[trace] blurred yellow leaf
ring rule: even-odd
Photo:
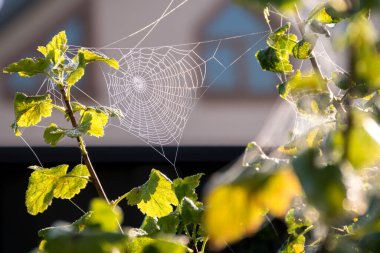
[[[206,201],[208,207],[205,213],[204,222],[208,234],[212,240],[213,247],[222,248],[228,243],[234,242],[240,240],[245,235],[247,231],[256,232],[263,221],[263,215],[257,215],[258,212],[250,211],[249,200],[249,193],[245,187],[233,185],[224,185],[218,187],[211,192]]]
[[[301,193],[301,187],[296,177],[290,169],[282,169],[269,175],[257,174],[257,177],[266,177],[261,184],[257,186],[248,184],[246,180],[244,183],[227,184],[216,187],[206,198],[206,209],[204,219],[204,225],[214,247],[218,248],[222,248],[228,243],[232,243],[241,239],[247,235],[252,234],[258,231],[264,221],[265,214],[269,212],[271,214],[278,217],[283,217],[289,209],[292,199]],[[251,182],[255,182],[253,178]]]
[[[267,183],[263,188],[258,191],[257,197],[260,203],[269,210],[269,213],[277,217],[281,217],[285,216],[288,210],[291,203],[292,199],[296,196],[301,192],[301,188],[297,178],[294,174],[289,168],[285,170],[281,170],[270,178]]]

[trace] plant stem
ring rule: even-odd
[[[97,191],[98,195],[102,198],[109,204],[109,201],[98,177],[92,164],[87,151],[85,143],[82,137],[78,135],[77,140],[78,144],[81,151],[82,158],[90,173],[92,181],[94,184]],[[60,88],[60,91],[64,99],[65,106],[66,108],[66,112],[69,117],[70,120],[73,127],[73,128],[77,128],[78,126],[76,119],[74,115],[70,101],[70,97],[68,96],[66,90],[65,92],[64,88]]]
[[[309,59],[313,68],[314,72],[321,78],[323,79],[323,75],[320,68],[318,63],[313,53],[311,53],[311,57]],[[296,19],[299,31],[300,31],[302,37],[305,33],[305,29],[304,24],[302,20],[296,4],[294,6],[296,14]]]
[[[209,238],[207,237],[206,236],[203,240],[203,241],[201,249],[201,253],[205,253],[206,245],[208,241]]]

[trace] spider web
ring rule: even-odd
[[[119,70],[108,68],[101,68],[107,88],[109,100],[108,106],[119,109],[125,116],[111,121],[108,126],[116,127],[135,136],[153,148],[167,160],[176,169],[176,161],[181,138],[191,113],[199,100],[211,85],[215,83],[228,69],[243,57],[253,57],[260,44],[272,30],[271,25],[267,31],[257,32],[231,37],[193,43],[152,47],[140,47],[141,43],[145,40],[162,19],[166,17],[189,0],[185,0],[176,6],[172,7],[174,1],[172,0],[158,19],[138,31],[119,40],[100,48],[85,48],[98,53],[113,57],[118,60],[120,66]],[[298,114],[295,107],[292,108],[296,111],[294,131],[304,132],[319,120],[304,118]],[[332,61],[323,45],[323,42],[319,42],[319,48],[315,53],[317,58],[321,58],[330,63],[330,68],[343,72],[343,68]],[[233,59],[226,60],[221,52],[238,41],[243,41],[240,51]],[[127,39],[148,30],[133,48],[110,47]],[[47,92],[51,94],[55,102],[63,104],[62,98],[54,83],[46,81]],[[270,13],[280,18],[279,25],[293,19],[271,7]],[[73,56],[82,47],[71,45],[66,56]],[[174,157],[169,157],[165,149],[169,146],[177,147]],[[311,68],[302,60],[299,65],[294,67],[302,70]],[[278,125],[271,122],[271,127],[264,127],[264,132],[274,132],[273,127]],[[76,86],[72,86],[90,98],[97,104],[102,105]],[[278,75],[280,82],[286,81],[288,77]],[[211,67],[215,71],[211,73],[208,71]],[[278,115],[278,119],[288,115]],[[260,133],[259,137],[267,134]],[[70,57],[66,57],[69,62]]]
[[[110,124],[137,137],[154,148],[174,165],[176,157],[171,160],[165,155],[165,147],[169,145],[178,147],[184,130],[191,113],[199,100],[211,85],[217,81],[219,77],[235,63],[254,49],[266,38],[268,31],[238,36],[201,42],[168,46],[132,48],[90,49],[99,53],[106,52],[105,55],[111,55],[118,60],[120,66],[119,70],[108,69],[102,69],[109,96],[109,106],[120,110],[125,116]],[[222,57],[221,50],[237,40],[243,40],[250,43],[240,49],[240,54],[236,57],[227,61]],[[72,46],[69,52],[74,54],[77,48]],[[208,71],[209,67],[214,69],[212,75]],[[201,57],[200,52],[204,51]]]

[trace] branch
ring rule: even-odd
[[[88,169],[91,176],[91,178],[94,184],[97,191],[98,195],[102,198],[109,204],[109,201],[103,188],[98,178],[94,168],[89,157],[83,138],[80,136],[76,138],[82,155],[83,160]],[[76,129],[78,125],[74,115],[70,101],[70,99],[64,89],[61,85],[60,91],[64,99],[66,110],[72,125]]]
[[[305,32],[305,28],[304,23],[301,18],[297,5],[295,4],[294,6],[296,14],[296,19],[299,31],[300,31],[302,37],[304,36]],[[325,79],[324,78],[318,63],[314,55],[314,53],[311,53],[311,57],[309,58],[313,68],[314,72],[318,75],[323,79]]]

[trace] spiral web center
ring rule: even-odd
[[[135,76],[134,78],[133,76],[132,86],[135,91],[141,93],[145,92],[147,88],[147,85],[145,79],[140,76]]]

